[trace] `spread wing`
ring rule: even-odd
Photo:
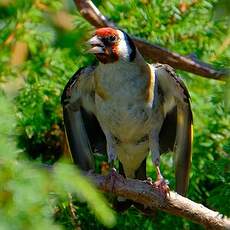
[[[66,135],[70,150],[74,163],[78,165],[82,170],[87,170],[94,169],[94,161],[93,152],[98,151],[105,151],[106,144],[104,135],[96,118],[94,115],[94,106],[95,108],[94,99],[94,90],[93,75],[95,68],[93,65],[88,67],[82,68],[77,71],[65,86],[62,96],[61,101],[63,108],[63,116]]]
[[[176,183],[176,191],[180,194],[185,195],[188,186],[189,178],[189,172],[191,163],[192,153],[191,151],[192,147],[192,139],[193,135],[192,128],[193,120],[191,108],[190,103],[190,97],[187,89],[185,85],[181,79],[175,75],[174,71],[171,67],[167,65],[157,64],[155,67],[158,81],[159,89],[159,94],[161,94],[162,101],[164,110],[164,114],[165,118],[160,133],[160,147],[161,153],[169,151],[174,151],[175,153],[174,161],[175,165]]]

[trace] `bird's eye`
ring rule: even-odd
[[[110,42],[115,42],[116,40],[116,36],[112,35],[114,36],[109,36],[108,39]]]

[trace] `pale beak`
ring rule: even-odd
[[[87,43],[93,47],[87,51],[90,53],[96,54],[100,54],[104,53],[104,45],[102,41],[96,36],[92,37],[90,40],[89,39]]]

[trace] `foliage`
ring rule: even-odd
[[[86,201],[93,212],[104,225],[110,226],[114,224],[114,217],[101,195],[92,187],[90,183],[83,178],[77,170],[68,164],[57,164],[50,173],[48,168],[41,168],[41,165],[32,164],[27,160],[20,156],[20,151],[16,148],[15,139],[15,121],[14,112],[10,103],[5,97],[0,97],[1,108],[0,106],[1,117],[0,136],[1,140],[0,161],[0,181],[1,185],[0,192],[0,229],[61,229],[60,225],[55,224],[52,217],[57,206],[61,198],[69,203],[67,195],[74,194],[82,201]],[[65,178],[74,178],[74,180],[68,180]]]
[[[60,101],[60,97],[63,87],[74,72],[80,67],[93,62],[93,57],[85,54],[85,43],[93,29],[77,12],[72,0],[60,1],[34,0],[24,1],[2,0],[0,4],[0,74],[1,86],[10,97],[17,95],[15,100],[16,118],[12,114],[5,98],[1,97],[1,122],[0,181],[4,186],[0,188],[0,228],[7,229],[12,229],[12,221],[16,228],[44,228],[48,229],[57,228],[61,225],[68,230],[77,227],[84,229],[101,229],[106,228],[91,214],[92,210],[106,226],[112,226],[113,218],[97,194],[79,175],[70,165],[57,165],[51,176],[24,158],[23,151],[32,158],[52,163],[59,159],[65,148]],[[110,1],[100,0],[95,1],[102,12],[131,34],[138,36],[182,54],[201,59],[218,67],[226,67],[230,61],[229,37],[230,33],[228,8],[224,9],[225,14],[221,14],[225,0],[220,1],[214,0],[169,0],[129,0],[125,1],[119,0]],[[200,202],[229,216],[230,178],[229,170],[230,134],[229,126],[230,114],[227,105],[229,94],[226,90],[228,85],[224,83],[205,79],[183,72],[178,71],[184,78],[191,94],[194,117],[194,133],[193,162],[190,186],[188,196],[195,201]],[[153,222],[152,217],[146,217],[134,209],[130,209],[127,213],[117,215],[117,223],[114,229],[127,229],[134,228],[155,229],[171,226],[175,229],[197,229],[198,226],[187,221],[159,212]],[[170,186],[174,188],[174,179],[172,167],[172,155],[164,155],[162,159],[162,170],[165,176],[170,182]],[[151,161],[148,161],[148,174],[155,177]],[[90,210],[86,205],[79,203],[79,197],[83,197],[88,202]],[[66,194],[73,193],[77,195],[78,199],[71,198]],[[55,208],[56,225],[54,225],[52,217]],[[17,135],[13,132],[9,135],[8,130],[16,130]],[[15,140],[21,150],[16,148]]]

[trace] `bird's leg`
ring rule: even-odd
[[[114,167],[114,163],[117,157],[115,147],[115,143],[114,139],[112,135],[109,131],[105,131],[107,132],[104,132],[106,137],[107,146],[107,150],[108,162],[110,167],[110,171],[112,169],[116,169]]]
[[[114,138],[110,132],[106,130],[104,130],[105,136],[106,136],[107,148],[108,161],[110,170],[109,169],[109,174],[107,176],[107,180],[109,180],[111,184],[111,191],[115,190],[114,189],[115,181],[117,179],[119,179],[120,181],[121,177],[123,181],[123,177],[117,173],[117,172],[114,166],[115,161],[117,157],[115,145],[115,141]]]
[[[155,130],[153,130],[150,134],[149,138],[151,155],[152,157],[152,161],[156,168],[157,177],[155,182],[154,183],[150,182],[153,186],[159,188],[161,195],[162,193],[165,197],[169,192],[168,181],[164,179],[160,171],[160,160],[159,143],[159,136],[158,134],[159,132]]]

